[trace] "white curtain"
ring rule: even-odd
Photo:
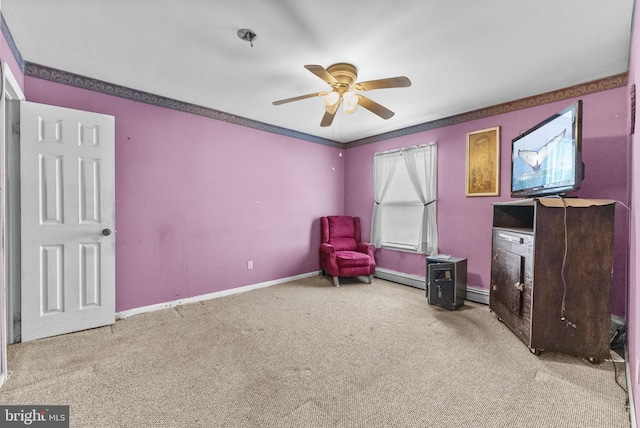
[[[397,155],[382,156],[377,153],[374,156],[373,178],[374,180],[374,202],[372,218],[371,242],[376,248],[380,248],[382,244],[381,240],[382,234],[382,207],[382,203],[385,199],[393,177],[398,161],[402,159]]]
[[[437,174],[437,144],[431,144],[374,154],[374,204],[372,222],[371,241],[376,248],[385,247],[394,248],[426,254],[437,253],[438,243],[436,216]],[[415,221],[411,221],[416,216]]]

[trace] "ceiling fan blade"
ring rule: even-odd
[[[368,110],[379,116],[385,120],[391,118],[395,113],[383,106],[362,95],[358,94],[359,99],[358,104]]]
[[[329,105],[325,107],[326,111],[330,113],[331,114],[335,114],[340,104],[341,100],[342,99],[338,99],[333,105]]]
[[[327,92],[320,92],[316,93],[313,93],[309,94],[281,100],[275,101],[271,104],[275,105],[279,105],[287,103],[304,99],[319,96],[323,96],[327,94]]]
[[[335,113],[333,114],[330,113],[325,111],[325,113],[322,119],[320,126],[323,127],[327,127],[331,125],[333,120],[335,116]]]
[[[353,88],[356,90],[363,91],[377,89],[390,88],[403,87],[407,87],[411,86],[411,81],[407,77],[403,76],[388,78],[376,80],[362,82],[354,84]]]
[[[304,67],[320,78],[328,84],[332,86],[334,85],[338,85],[340,82],[323,67],[319,65],[305,65]]]
[[[337,102],[332,105],[328,106],[326,106],[325,111],[325,113],[322,119],[320,126],[323,127],[327,127],[331,125],[336,113],[338,108],[340,104],[340,100],[337,101]]]

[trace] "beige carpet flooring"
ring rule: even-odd
[[[266,288],[127,318],[107,327],[10,346],[8,360],[10,377],[0,391],[0,404],[70,405],[71,427],[564,427],[630,427],[625,393],[615,382],[612,362],[594,365],[581,358],[551,353],[536,356],[490,313],[487,306],[467,302],[458,312],[428,305],[422,290],[377,279],[370,285],[352,278],[336,289],[327,278],[314,277]],[[618,382],[626,386],[623,364],[618,363]]]

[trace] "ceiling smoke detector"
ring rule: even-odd
[[[241,29],[237,31],[237,33],[238,37],[243,40],[250,42],[251,46],[252,48],[253,46],[253,40],[257,39],[257,34],[251,30],[249,29]]]

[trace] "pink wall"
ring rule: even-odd
[[[344,160],[339,149],[110,96],[34,78],[25,77],[26,100],[115,115],[116,128],[116,304],[119,311],[307,273],[319,270],[318,250],[320,241],[319,216],[342,213],[344,205]],[[247,270],[248,260],[253,260],[254,270]]]
[[[636,420],[640,420],[640,328],[640,266],[638,262],[640,251],[640,196],[640,150],[636,147],[639,141],[638,134],[640,130],[640,111],[637,111],[635,117],[635,132],[631,139],[631,154],[630,158],[631,168],[631,196],[630,257],[633,263],[630,269],[629,288],[629,298],[627,324],[628,330],[628,341],[627,346],[632,390],[634,398]],[[636,18],[634,22],[629,76],[629,87],[636,85],[636,93],[640,86],[640,24]],[[640,16],[640,5],[636,1],[635,10],[635,17]],[[630,106],[629,101],[625,105]]]
[[[345,176],[345,213],[361,216],[365,236],[369,236],[373,199],[373,180],[372,176],[373,154],[383,150],[427,143],[433,141],[438,142],[438,216],[439,252],[468,259],[468,284],[488,291],[490,276],[491,228],[492,224],[492,202],[510,200],[510,167],[511,139],[569,104],[574,100],[559,102],[409,135],[371,144],[354,147],[347,150]],[[626,87],[580,97],[584,103],[583,126],[583,160],[586,166],[586,174],[582,189],[575,195],[584,198],[603,198],[619,200],[628,205],[627,162],[628,141],[627,132]],[[501,126],[501,195],[497,197],[465,197],[465,167],[466,133],[495,126]],[[612,300],[614,313],[624,315],[626,306],[628,214],[625,208],[618,204],[616,216],[614,283]],[[425,277],[424,257],[395,251],[378,250],[377,261],[379,267],[414,275]]]

